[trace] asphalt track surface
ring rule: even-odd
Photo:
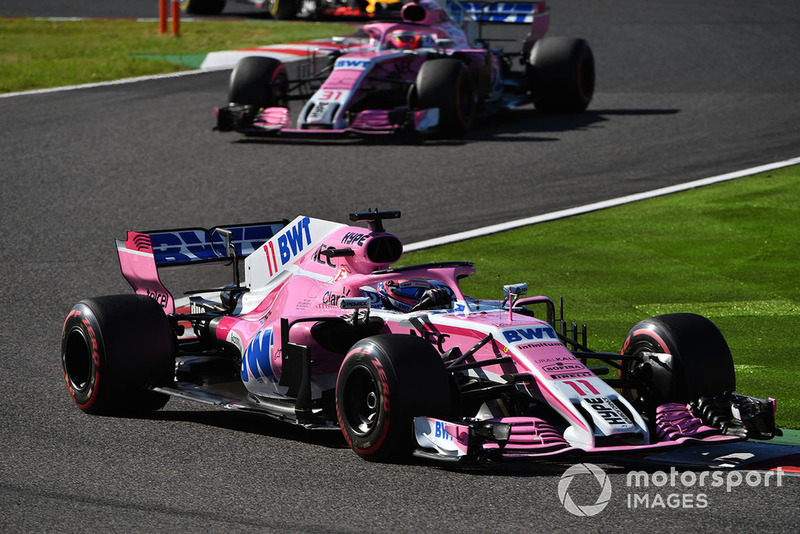
[[[309,215],[343,221],[348,212],[375,206],[402,210],[405,217],[390,228],[410,242],[800,156],[800,13],[795,2],[653,1],[559,2],[553,6],[552,34],[587,37],[594,49],[598,68],[597,94],[587,114],[549,118],[525,109],[480,124],[465,140],[396,145],[354,143],[265,143],[212,132],[211,108],[224,102],[227,73],[213,73],[124,85],[0,99],[0,155],[3,289],[2,297],[0,529],[4,531],[264,531],[269,532],[588,531],[798,530],[799,478],[785,477],[781,487],[664,488],[641,493],[689,495],[689,507],[630,508],[626,474],[633,466],[594,461],[609,472],[613,490],[607,509],[594,518],[573,517],[559,504],[558,483],[566,467],[584,460],[463,470],[416,462],[409,465],[376,465],[356,459],[337,432],[313,433],[247,415],[224,413],[175,399],[153,417],[140,419],[90,417],[78,412],[67,395],[58,363],[60,326],[71,305],[83,297],[129,291],[119,273],[111,237],[123,237],[125,230],[209,225]],[[5,0],[0,16],[151,17],[156,2],[28,2]],[[569,487],[570,496],[579,504],[594,504],[600,486],[586,479]],[[244,16],[254,11],[232,5],[225,16]],[[707,506],[697,507],[700,493],[706,494]]]

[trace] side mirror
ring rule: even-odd
[[[436,38],[435,43],[437,48],[445,49],[455,47],[455,41],[450,38]]]
[[[512,296],[516,299],[523,295],[527,294],[528,287],[527,283],[520,283],[516,284],[512,284],[503,286],[504,296],[504,303],[509,300]]]

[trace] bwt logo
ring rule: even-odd
[[[435,437],[443,439],[452,441],[454,439],[452,435],[447,432],[446,429],[447,425],[443,422],[439,421],[435,421]]]
[[[311,244],[310,220],[307,216],[277,238],[278,247],[278,251],[283,265],[287,264],[290,260],[301,252],[306,246]]]
[[[216,256],[214,250],[210,242],[208,242],[206,232],[202,230],[187,230],[181,231],[160,233],[151,235],[151,242],[153,253],[158,260],[169,263],[178,262],[188,262],[198,260]]]
[[[152,251],[158,263],[181,263],[218,258],[226,255],[223,238],[217,234],[210,235],[205,229],[152,233],[150,237]],[[272,229],[268,226],[254,226],[250,227],[232,227],[228,228],[232,233],[231,243],[234,245],[239,256],[246,256],[254,251],[273,235]]]
[[[508,343],[517,343],[525,341],[548,339],[558,340],[558,338],[553,328],[547,325],[533,327],[512,329],[503,331],[503,335]]]
[[[343,69],[365,70],[370,64],[370,60],[350,59],[340,59],[336,61],[335,66],[336,69],[342,68]]]
[[[305,247],[311,244],[312,240],[310,228],[310,219],[306,216],[294,225],[290,227],[285,228],[283,232],[263,245],[263,249],[265,253],[269,276],[272,276],[281,270],[281,267],[289,263],[293,258],[302,253]],[[278,252],[276,255],[275,246],[277,242]],[[278,262],[278,254],[280,257],[280,265]]]

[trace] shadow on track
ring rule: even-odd
[[[554,141],[558,138],[532,137],[514,138],[509,135],[547,133],[555,133],[585,130],[619,116],[652,116],[673,115],[681,112],[676,109],[630,109],[588,110],[580,113],[562,114],[545,114],[530,108],[523,108],[509,111],[477,121],[469,136],[470,139],[485,141],[512,141],[543,140]]]
[[[316,445],[328,448],[339,449],[348,448],[346,443],[339,427],[331,427],[331,429],[311,430],[289,423],[250,413],[212,410],[204,411],[194,411],[172,410],[167,409],[156,412],[144,419],[178,422],[189,422],[232,431],[297,441],[312,445]]]
[[[452,146],[464,145],[475,142],[551,142],[560,141],[558,137],[535,135],[545,133],[559,133],[586,130],[609,120],[613,117],[674,115],[681,111],[676,109],[627,109],[591,110],[580,113],[566,114],[544,114],[532,109],[509,110],[493,116],[477,119],[469,133],[462,138],[447,138],[410,133],[364,136],[347,136],[326,138],[298,135],[287,136],[273,135],[237,138],[234,142],[238,144],[270,144],[336,146],[359,145],[403,145],[425,147]]]
[[[334,426],[329,430],[309,430],[296,425],[257,415],[241,412],[217,411],[161,410],[144,419],[157,421],[188,422],[231,431],[298,442],[312,446],[317,446],[328,449],[349,449],[339,428]],[[470,463],[444,462],[425,458],[411,457],[401,462],[401,465],[414,466],[476,476],[539,477],[560,477],[569,466],[587,460],[583,455],[570,454],[556,459],[542,460]],[[616,468],[612,465],[605,470],[609,473],[616,472]],[[367,462],[372,465],[377,465],[372,462]]]

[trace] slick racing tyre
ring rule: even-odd
[[[341,365],[336,384],[336,406],[338,421],[347,442],[356,453],[365,459],[377,461],[397,461],[409,455],[414,447],[413,417],[421,415],[446,418],[452,411],[453,401],[450,378],[438,353],[429,342],[413,335],[379,335],[362,340],[352,347]]]
[[[250,105],[260,109],[275,106],[287,106],[288,78],[286,69],[281,61],[273,58],[253,56],[249,56],[242,59],[238,62],[231,75],[229,87],[229,102],[233,104]]]
[[[623,395],[646,414],[663,404],[673,402],[687,403],[702,396],[711,396],[735,390],[735,373],[730,350],[722,334],[710,320],[700,315],[684,313],[677,313],[654,317],[640,322],[631,329],[623,345],[623,355],[636,356],[637,360],[624,360],[621,375],[624,384],[630,384],[623,389]],[[645,357],[647,352],[667,355],[656,359]]]
[[[474,119],[476,109],[476,92],[471,72],[465,64],[458,60],[450,58],[425,61],[416,75],[415,100],[411,106],[418,109],[439,108],[439,131],[446,135],[461,136],[468,131]]]
[[[221,13],[225,7],[226,1],[224,0],[182,0],[180,3],[180,7],[189,14],[204,15],[217,15]]]
[[[595,83],[595,65],[592,51],[586,40],[560,37],[546,37],[536,41],[531,50],[526,67],[526,72],[528,87],[537,110],[544,112],[577,112],[584,111],[592,99]]]
[[[71,396],[80,409],[88,413],[109,415],[144,414],[157,410],[166,404],[169,396],[145,389],[149,385],[166,385],[172,382],[174,374],[175,337],[161,306],[150,297],[139,295],[116,295],[84,300],[73,307],[63,326],[61,349],[63,374]]]
[[[267,9],[272,17],[277,20],[290,20],[296,17],[298,10],[298,4],[300,0],[268,0],[264,5]]]

